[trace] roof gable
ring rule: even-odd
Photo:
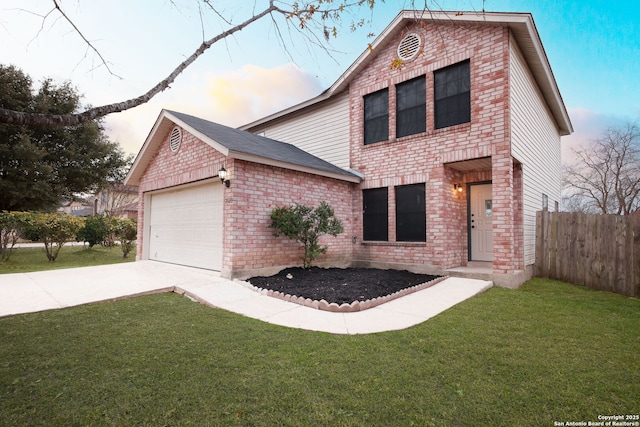
[[[280,167],[353,182],[359,182],[360,178],[356,175],[310,154],[293,145],[260,136],[241,130],[232,128],[193,116],[169,110],[162,110],[151,131],[136,158],[125,180],[125,185],[139,185],[140,180],[167,133],[176,125],[180,126],[227,157]]]
[[[396,17],[355,61],[336,81],[332,86],[318,96],[279,112],[240,127],[240,129],[250,129],[329,99],[347,89],[351,81],[364,69],[371,63],[384,46],[410,22],[425,21],[427,25],[431,24],[462,25],[467,24],[493,26],[499,25],[508,27],[516,40],[554,118],[561,135],[567,135],[573,132],[573,128],[560,93],[534,22],[531,13],[466,12],[424,11],[410,11],[406,10],[399,13]]]

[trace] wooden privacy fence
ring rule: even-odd
[[[538,211],[537,215],[536,234],[536,276],[559,280],[596,289],[614,292],[629,296],[640,297],[640,215],[619,216],[615,215],[596,215],[571,212],[560,212]]]

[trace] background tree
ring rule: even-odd
[[[126,186],[118,182],[112,185],[107,186],[101,189],[95,196],[97,212],[107,216],[118,217],[122,216],[126,214],[126,209],[132,204],[138,202],[138,188],[135,186]]]
[[[132,160],[131,156],[127,157],[117,144],[108,140],[99,121],[90,121],[75,126],[59,127],[31,126],[0,124],[0,210],[42,210],[54,208],[63,198],[72,199],[75,194],[95,191],[106,184],[122,180]],[[7,107],[35,114],[48,115],[70,114],[80,109],[80,96],[68,81],[58,86],[50,80],[45,80],[37,91],[33,91],[31,78],[15,67],[0,65],[0,107]]]
[[[346,24],[342,21],[345,16],[351,16],[351,21],[346,25],[353,30],[364,25],[365,20],[358,17],[360,8],[374,9],[376,0],[317,0],[295,1],[291,3],[273,0],[252,3],[251,13],[234,23],[209,0],[198,0],[201,10],[200,14],[209,13],[219,17],[224,30],[210,38],[206,39],[203,32],[203,40],[196,49],[167,76],[142,95],[123,101],[101,106],[88,108],[84,111],[57,111],[37,112],[0,105],[0,123],[34,126],[74,126],[100,118],[112,113],[124,111],[146,103],[156,95],[169,88],[178,76],[213,45],[230,37],[259,20],[268,19],[272,21],[285,49],[287,44],[284,40],[281,27],[285,28],[292,34],[297,32],[305,38],[311,45],[322,48],[329,52],[326,43],[330,38],[338,36],[338,27]],[[80,36],[87,45],[87,49],[94,52],[102,65],[113,75],[106,60],[84,34],[80,24],[72,21],[64,11],[59,0],[52,0],[52,9],[42,17],[44,26],[46,19],[61,19],[68,24],[70,30]]]
[[[565,198],[565,209],[590,213],[627,215],[640,209],[640,129],[636,123],[628,123],[624,126],[609,129],[583,149],[573,150],[575,160],[566,166],[564,170]]]

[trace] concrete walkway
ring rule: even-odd
[[[471,279],[449,278],[431,287],[364,311],[349,313],[336,313],[314,309],[261,294],[251,289],[245,283],[221,278],[217,272],[150,261],[139,261],[131,263],[38,272],[0,275],[0,317],[61,308],[163,292],[177,292],[208,305],[281,326],[340,334],[361,334],[403,329],[423,322],[449,308],[492,287],[492,282]]]

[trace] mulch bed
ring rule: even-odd
[[[329,304],[334,303],[339,306],[343,304],[350,304],[356,301],[362,301],[371,300],[392,295],[400,291],[430,282],[436,283],[435,281],[443,276],[411,273],[403,270],[387,270],[360,268],[329,268],[327,269],[315,267],[307,270],[300,268],[288,268],[273,276],[265,277],[254,277],[247,280],[251,285],[255,287],[278,292],[283,295],[289,295],[316,301],[324,300]]]

